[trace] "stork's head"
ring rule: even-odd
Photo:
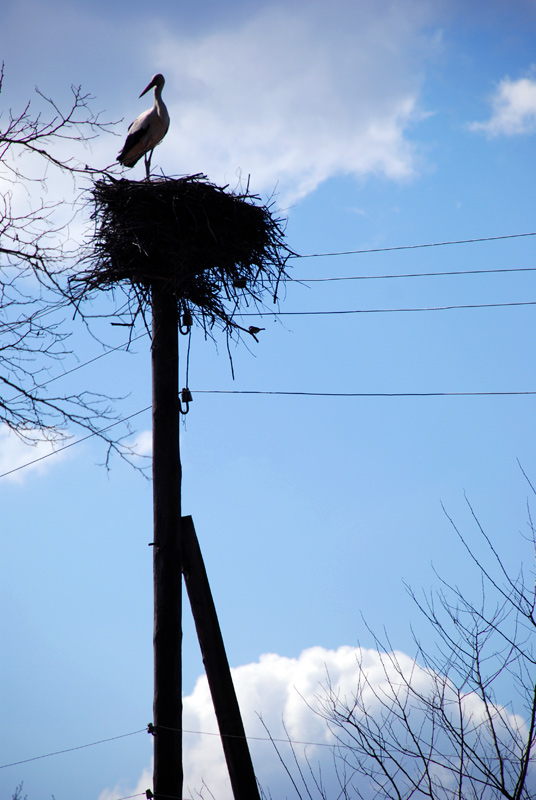
[[[158,88],[162,89],[165,83],[164,76],[159,73],[154,75],[150,82],[140,95],[141,98],[144,95],[152,88]]]

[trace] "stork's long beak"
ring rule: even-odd
[[[144,95],[152,88],[156,85],[155,81],[153,79],[148,85],[142,92],[139,96],[140,98]]]

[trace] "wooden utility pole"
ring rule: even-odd
[[[219,727],[235,800],[261,800],[217,617],[200,549],[191,517],[181,518],[181,469],[179,443],[178,336],[177,302],[170,287],[163,283],[153,286],[152,299],[153,471],[153,503],[154,525],[153,558],[154,602],[154,698],[152,731],[154,738],[153,797],[157,800],[182,799],[183,776],[182,755],[182,677],[181,660],[182,638],[182,573],[185,579]]]
[[[154,754],[153,791],[155,800],[182,797],[183,774],[182,761],[182,679],[181,656],[182,642],[181,609],[182,571],[181,548],[181,472],[179,444],[178,341],[177,302],[170,285],[154,281],[152,292],[152,380],[153,402],[153,475],[154,531],[153,554],[154,606],[154,701],[153,710]]]

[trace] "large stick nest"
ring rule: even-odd
[[[95,289],[112,289],[121,284],[128,297],[126,308],[131,315],[145,314],[151,299],[151,288],[166,283],[176,298],[179,316],[188,312],[209,332],[217,324],[229,333],[247,329],[238,324],[234,316],[245,306],[260,308],[264,294],[269,291],[275,303],[287,259],[291,252],[285,244],[282,220],[274,218],[269,207],[260,204],[258,198],[248,193],[235,194],[212,184],[201,174],[176,179],[166,178],[140,182],[109,177],[97,181],[92,191],[95,229],[85,261],[89,268],[72,279],[71,288],[79,301]]]

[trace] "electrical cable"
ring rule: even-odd
[[[293,282],[306,284],[311,283],[364,280],[402,279],[409,278],[434,277],[492,274],[530,272],[536,271],[536,267],[520,267],[518,268],[503,268],[447,271],[433,272],[411,273],[372,275],[362,275],[313,278],[297,278],[289,277],[283,280],[289,283]]]
[[[195,731],[191,730],[183,730],[183,733],[195,735],[208,736],[224,738],[244,739],[248,741],[270,742],[283,743],[293,745],[312,746],[334,748],[341,746],[351,748],[351,745],[344,745],[339,742],[335,743],[303,741],[286,738],[285,739],[268,736],[269,737],[254,736],[234,734],[222,734],[218,732]],[[176,730],[167,727],[166,730]]]
[[[436,307],[381,309],[368,309],[346,310],[299,312],[253,312],[237,314],[242,317],[257,316],[300,316],[359,314],[370,313],[399,313],[488,308],[509,307],[536,305],[536,300],[519,302],[488,304],[471,304]],[[484,272],[536,271],[536,268],[521,268],[517,269],[479,270],[473,271],[451,272],[371,276],[354,276],[327,278],[301,279],[296,282],[319,282],[353,280],[416,277],[470,274]],[[145,337],[145,332],[80,364],[36,386],[36,389],[42,388],[53,382],[85,367],[108,355],[123,349],[133,342]],[[188,341],[188,362],[191,341]]]
[[[383,313],[406,313],[493,308],[515,307],[536,305],[536,301],[518,301],[520,302],[473,304],[464,304],[448,306],[380,309],[358,309],[319,311],[246,312],[237,314],[237,316],[244,317],[316,316]],[[110,349],[36,386],[36,389],[42,388],[53,382],[85,367],[110,354],[126,347],[132,342],[147,336],[145,332],[128,341]],[[308,279],[313,281],[350,280],[382,278],[416,277],[436,275],[472,274],[473,270],[463,272],[455,272],[397,275],[369,276],[355,276],[335,278],[328,278]],[[520,271],[536,271],[536,268],[520,268]],[[491,272],[504,272],[517,270],[491,270]],[[189,364],[190,341],[189,339],[187,364]],[[304,278],[298,282],[305,282]],[[473,271],[478,273],[483,271]],[[14,399],[21,395],[17,395]]]
[[[143,793],[139,793],[132,795],[127,796],[120,798],[115,799],[117,800],[132,800],[132,798],[141,797],[147,797],[147,793],[145,792],[141,792]]]
[[[526,233],[514,234],[458,240],[456,240],[421,244],[394,246],[390,247],[352,250],[344,251],[306,254],[292,254],[288,259],[314,258],[347,255],[355,255],[416,249],[483,242],[511,239],[526,237],[535,236],[536,232],[530,232]]]
[[[95,431],[46,454],[16,467],[4,473],[0,474],[0,479],[33,465],[52,456],[57,455],[67,449],[83,442],[93,437],[101,434],[113,427],[129,420],[149,410],[152,406],[148,406],[128,416],[115,421],[114,422],[98,431]]]
[[[248,741],[253,741],[279,743],[294,745],[325,747],[333,749],[341,747],[343,748],[352,749],[354,745],[348,744],[338,741],[334,743],[297,740],[289,738],[278,738],[270,736],[255,736],[236,734],[224,734],[220,732],[215,732],[199,731],[183,729],[181,733],[186,734],[233,739],[244,739]],[[178,729],[165,726],[158,726],[165,730],[178,732]]]
[[[86,361],[36,386],[35,388],[41,388],[55,381],[87,366],[112,353],[129,346],[130,343],[145,337],[147,335],[145,332],[116,347],[113,347]]]
[[[470,397],[493,396],[513,396],[536,395],[536,390],[518,391],[481,391],[437,392],[324,392],[290,391],[252,390],[221,390],[191,389],[192,394],[227,394],[260,395],[300,396],[317,397],[356,397],[361,398],[384,397]]]
[[[322,311],[282,311],[273,312],[269,311],[238,313],[237,316],[244,317],[271,317],[294,316],[316,316],[337,315],[360,314],[399,313],[429,312],[489,308],[497,308],[527,306],[532,306],[536,305],[536,301],[521,301],[517,302],[476,304],[465,304],[435,307],[393,308],[336,310]]]
[[[381,248],[375,248],[307,254],[291,254],[288,259],[316,258],[349,255],[355,255],[406,250],[464,244],[503,240],[534,236],[536,232],[523,233],[486,237],[409,245],[403,245]],[[351,280],[400,277],[415,277],[441,275],[455,275],[500,272],[530,271],[536,268],[513,268],[515,269],[461,271],[399,275],[369,276],[359,276],[323,278],[299,279],[300,282]],[[37,318],[48,314],[70,305],[70,301],[64,300],[56,306],[40,310],[33,318]],[[298,279],[289,278],[288,280],[294,281]],[[8,327],[3,330],[11,331]]]
[[[0,769],[3,769],[69,753],[140,734],[147,732],[147,726],[145,728],[83,744],[20,760],[0,765]],[[237,734],[222,734],[218,732],[199,731],[193,730],[183,729],[182,734],[216,737],[235,738],[245,739],[249,741],[271,742],[284,743],[295,745],[326,747],[334,748],[340,746],[340,743],[332,744],[325,742],[317,742],[294,740],[288,738],[282,739],[268,736],[264,737],[260,736],[245,736]],[[164,726],[158,726],[162,729],[172,731],[176,731],[177,729]],[[128,797],[135,797],[140,795],[132,795]],[[125,797],[120,800],[126,800]]]
[[[126,347],[132,342],[142,338],[148,334],[143,333],[120,345],[109,349],[86,361],[81,363],[70,369],[51,378],[44,382],[33,387],[35,389],[43,388],[53,382],[85,367],[114,352],[124,349]],[[15,400],[19,397],[23,396],[22,393],[11,398],[11,401]]]
[[[384,397],[389,398],[462,397],[505,397],[528,396],[536,395],[536,390],[502,391],[462,391],[428,392],[320,392],[298,391],[260,390],[225,390],[191,389],[191,394],[215,394],[284,396],[307,397],[374,398]],[[16,467],[0,475],[0,479],[31,466],[45,459],[58,454],[67,449],[83,442],[108,430],[112,427],[150,410],[151,405],[140,410],[107,426],[100,431],[91,433],[60,448]]]
[[[132,736],[146,731],[148,729],[144,728],[143,729],[107,738],[81,745],[41,755],[13,762],[1,765],[0,764],[0,769],[6,768],[31,762],[38,760],[72,752],[105,743]]]
[[[515,307],[536,305],[536,301],[458,305],[422,308],[370,309],[360,309],[301,312],[255,312],[239,314],[243,317],[260,316],[314,316],[383,313],[409,313],[469,309]],[[475,392],[381,393],[353,393],[281,392],[277,391],[195,390],[199,393],[260,394],[296,396],[365,397],[424,397],[447,396],[514,396],[535,394],[531,391],[508,392]],[[536,232],[526,233],[410,245],[325,253],[295,254],[290,258],[307,258],[342,255],[352,255],[381,252],[385,252],[510,239],[534,236]],[[508,272],[536,271],[536,268],[449,271],[434,273],[415,273],[372,276],[374,275],[324,278],[310,278],[308,282],[397,278]],[[0,478],[8,476],[97,435],[100,432],[92,432],[86,436],[69,443],[60,448],[1,474]],[[42,388],[52,382],[83,368],[108,355],[127,346],[128,342],[104,352],[41,384],[37,388]],[[103,432],[148,410],[149,406],[102,429]],[[146,335],[145,332],[129,341],[135,341]]]
[[[331,277],[319,278],[287,278],[288,282],[308,283],[315,282],[329,282],[359,280],[374,280],[402,278],[433,277],[478,274],[486,274],[536,271],[536,267],[504,268],[480,270],[469,270],[417,273]],[[308,254],[301,255],[295,254],[290,258],[306,258],[341,255],[361,254],[433,247],[451,245],[511,239],[536,235],[536,232],[525,233],[463,240],[397,246],[386,248],[381,248]],[[114,347],[83,363],[40,384],[36,388],[41,388],[94,362],[107,355],[123,348],[145,336],[145,332],[121,345]],[[280,312],[280,314],[331,313],[366,313],[391,312],[399,309],[378,310],[347,312]],[[421,310],[444,310],[454,308],[492,307],[488,306],[476,305],[478,306],[457,306],[434,309],[400,309],[400,311]],[[40,316],[56,311],[58,307],[37,312]],[[243,314],[240,316],[261,316],[262,314]],[[69,305],[65,300],[59,307]]]

